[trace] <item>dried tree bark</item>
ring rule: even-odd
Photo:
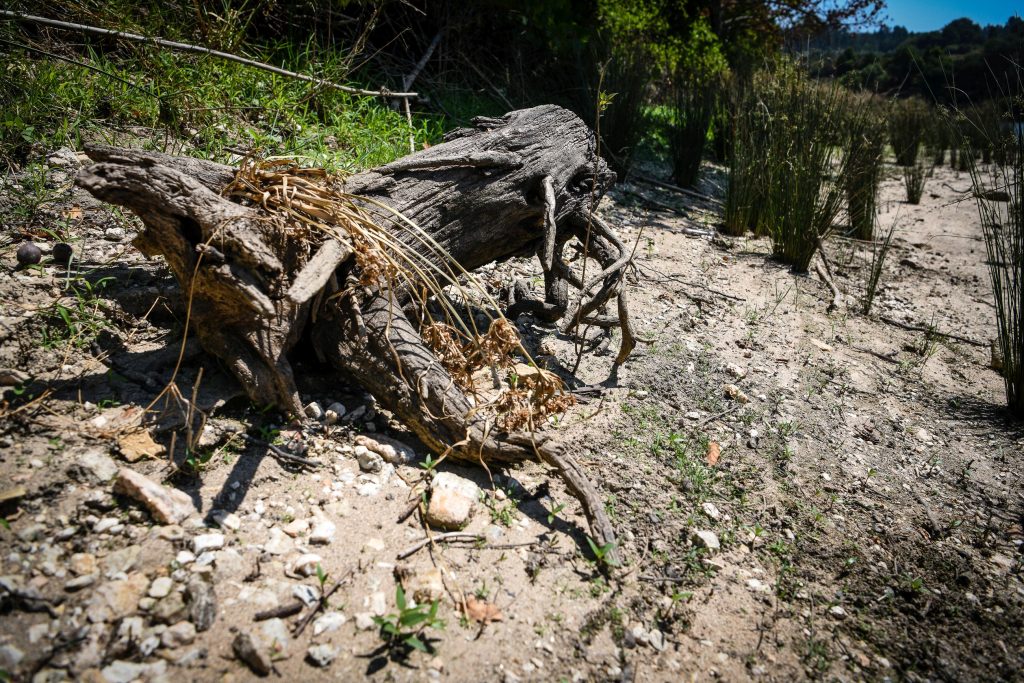
[[[96,163],[82,170],[77,183],[100,199],[125,206],[141,217],[146,227],[134,241],[143,254],[163,256],[190,300],[191,324],[205,350],[225,360],[253,401],[300,415],[303,409],[287,354],[306,333],[318,354],[407,424],[429,449],[468,461],[507,462],[538,459],[555,468],[583,505],[598,545],[614,544],[614,532],[595,489],[571,457],[540,432],[504,433],[473,411],[473,406],[422,339],[414,322],[404,312],[408,293],[383,287],[354,286],[352,250],[335,240],[326,240],[316,253],[281,238],[283,218],[220,196],[235,178],[235,170],[220,164],[156,153],[95,146],[85,150]],[[510,313],[532,313],[551,321],[562,318],[564,331],[582,324],[621,325],[624,339],[617,363],[633,348],[622,275],[628,260],[627,249],[591,210],[616,177],[596,154],[594,135],[576,115],[553,105],[513,112],[497,119],[477,119],[474,128],[454,130],[444,143],[342,181],[344,191],[356,196],[375,222],[410,244],[416,244],[398,214],[417,225],[467,271],[514,256],[537,252],[545,272],[545,299],[516,301]],[[583,281],[561,259],[564,246],[575,237],[602,268]],[[618,316],[599,316],[598,310],[615,298]],[[423,258],[437,260],[437,253],[421,247]],[[579,295],[570,300],[570,285]]]

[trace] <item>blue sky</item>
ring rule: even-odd
[[[890,26],[901,25],[914,32],[940,29],[954,19],[966,16],[982,26],[989,24],[1004,24],[1009,17],[1015,14],[1024,15],[1024,3],[1019,0],[973,0],[969,2],[962,0],[888,0],[887,14],[889,18],[884,22]]]

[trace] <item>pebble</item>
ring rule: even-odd
[[[324,614],[316,619],[312,625],[314,636],[320,635],[324,633],[329,633],[338,630],[346,621],[345,615],[339,612],[333,611]]]
[[[315,519],[309,538],[310,543],[315,544],[330,544],[336,534],[336,525],[331,521],[324,517],[319,517]]]
[[[372,473],[378,473],[383,469],[384,461],[381,455],[368,449],[366,446],[358,445],[353,449],[360,468],[363,472]]]
[[[163,576],[153,580],[149,587],[148,596],[157,599],[163,598],[170,594],[171,590],[173,589],[174,583],[170,577]]]
[[[738,387],[734,384],[723,384],[723,390],[726,396],[733,400],[737,401],[738,403],[745,404],[749,402],[749,397]]]
[[[124,239],[126,235],[126,231],[122,228],[118,227],[109,227],[104,232],[104,238],[108,241],[120,241]]]
[[[691,541],[696,545],[706,548],[711,551],[716,551],[720,549],[720,542],[718,536],[713,531],[707,530],[695,530],[691,536]]]
[[[324,416],[324,411],[319,402],[313,401],[305,407],[304,412],[309,419],[320,421]]]
[[[264,621],[260,625],[261,637],[270,644],[271,649],[276,650],[283,650],[287,648],[290,638],[290,632],[287,624],[280,618],[275,618]]]
[[[318,602],[320,598],[320,592],[313,587],[305,584],[300,584],[293,587],[292,592],[293,596],[300,600],[308,607],[312,606]]]
[[[747,374],[747,370],[740,366],[732,363],[726,364],[726,370],[728,374],[735,378],[740,379],[744,378]]]
[[[387,598],[384,592],[377,591],[370,594],[369,602],[370,612],[377,616],[382,616],[386,614],[388,609],[387,602]]]
[[[195,577],[189,581],[185,591],[185,596],[188,602],[189,618],[199,632],[208,630],[215,621],[217,608],[216,594],[214,586],[201,578]]]
[[[113,479],[118,473],[118,465],[109,455],[98,449],[88,449],[72,453],[72,464],[68,466],[66,472],[73,479],[82,483],[105,483]]]
[[[359,612],[354,615],[355,625],[358,630],[370,630],[375,628],[376,624],[373,618],[373,614],[369,612]]]
[[[306,553],[295,558],[289,565],[290,572],[298,575],[307,577],[315,575],[317,566],[322,563],[322,559],[319,555],[312,553]]]
[[[145,663],[137,663],[120,660],[116,660],[103,668],[101,672],[102,680],[108,683],[130,683],[137,680],[151,680],[165,675],[167,664],[164,660],[159,660],[151,664]]]
[[[87,575],[96,573],[98,568],[95,556],[89,553],[76,553],[70,556],[69,565],[71,572],[79,576]]]
[[[702,509],[705,515],[706,515],[713,520],[717,520],[720,518],[721,514],[717,507],[712,503],[706,502],[702,504]]]
[[[0,668],[10,672],[16,669],[24,657],[24,653],[18,648],[12,644],[0,645]]]
[[[746,585],[751,591],[758,592],[769,592],[770,589],[768,585],[756,578],[751,578],[746,581]]]
[[[17,532],[18,539],[27,542],[32,542],[37,541],[45,537],[47,529],[45,525],[37,523],[26,526]]]
[[[363,545],[363,552],[376,553],[385,550],[386,546],[385,542],[378,538],[368,538]]]
[[[847,614],[844,608],[839,605],[835,605],[829,609],[829,614],[835,617],[840,619],[845,618]]]
[[[256,674],[260,676],[268,676],[272,669],[272,662],[259,641],[249,633],[239,632],[232,643],[232,649],[236,657],[243,662]]]
[[[210,513],[211,520],[220,527],[230,530],[237,531],[241,525],[241,519],[237,514],[228,512],[223,510],[215,510]]]
[[[309,522],[303,519],[296,519],[285,525],[282,529],[289,537],[294,538],[307,533],[309,529]]]
[[[189,621],[180,621],[169,627],[164,632],[161,637],[161,641],[164,647],[173,648],[182,647],[191,644],[196,639],[196,627]]]
[[[329,666],[338,655],[338,651],[332,646],[328,644],[313,645],[307,649],[306,657],[309,662],[315,666],[320,667],[324,667]]]
[[[285,554],[291,550],[292,546],[292,540],[279,528],[275,527],[270,530],[270,538],[263,544],[263,550],[272,555],[280,555]]]
[[[463,529],[468,523],[482,492],[474,482],[449,472],[441,472],[435,476],[431,485],[431,495],[426,514],[426,521],[433,526],[448,530]]]
[[[179,490],[165,487],[128,468],[122,468],[118,473],[113,488],[114,492],[135,499],[144,505],[155,519],[163,524],[177,524],[193,515],[196,511],[191,499],[187,494]]]
[[[196,560],[196,555],[192,552],[188,550],[181,550],[175,555],[175,560],[179,565],[184,566],[190,564]]]
[[[208,534],[202,534],[197,536],[193,539],[192,546],[193,551],[197,556],[207,551],[217,550],[223,547],[225,542],[225,538],[223,534],[217,533],[212,533]]]

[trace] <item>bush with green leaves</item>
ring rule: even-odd
[[[920,148],[926,132],[934,121],[934,114],[922,100],[915,98],[909,98],[894,101],[889,116],[889,125],[890,139],[896,159],[898,165],[906,167],[916,164]]]
[[[434,649],[430,638],[424,634],[429,629],[439,630],[445,628],[445,622],[437,617],[439,601],[433,601],[429,604],[414,604],[408,601],[402,586],[397,585],[395,599],[397,612],[383,616],[375,616],[374,621],[379,628],[379,635],[389,649],[401,656],[407,655],[414,650],[433,653]]]

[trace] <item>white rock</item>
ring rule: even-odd
[[[726,365],[726,371],[732,376],[738,379],[744,378],[747,374],[747,370],[735,364],[730,363]]]
[[[363,551],[366,552],[373,553],[382,551],[387,547],[384,541],[378,538],[368,538],[363,545]]]
[[[111,517],[107,517],[99,520],[93,527],[93,533],[104,533],[109,531],[120,523],[119,519]]]
[[[324,614],[315,620],[312,625],[314,637],[325,633],[329,633],[338,630],[346,621],[345,615],[340,612],[332,611]]]
[[[167,628],[161,636],[161,641],[164,647],[173,648],[181,647],[191,644],[196,639],[196,627],[189,621],[181,621]]]
[[[834,617],[842,619],[846,617],[847,613],[843,607],[839,605],[835,605],[829,609],[829,613]]]
[[[190,564],[196,560],[196,555],[192,552],[188,550],[180,550],[176,555],[175,560],[179,565],[184,566]]]
[[[311,553],[306,553],[294,559],[289,566],[292,573],[307,577],[312,576],[316,574],[316,567],[322,563],[322,559],[319,555]]]
[[[718,520],[720,518],[721,514],[717,507],[712,503],[706,502],[702,504],[702,509],[705,514],[710,518],[714,520]]]
[[[303,519],[297,519],[288,523],[282,528],[285,534],[293,538],[295,538],[308,532],[309,528],[309,522]]]
[[[275,527],[270,530],[270,538],[263,544],[263,550],[272,555],[282,555],[288,553],[292,548],[292,540],[279,528]]]
[[[481,493],[479,488],[474,482],[449,472],[441,472],[434,477],[431,486],[431,495],[426,514],[426,519],[429,524],[444,529],[457,530],[465,527],[469,522]]]
[[[720,543],[716,533],[709,530],[697,530],[692,533],[691,539],[694,544],[704,547],[712,551],[716,551],[720,549]]]
[[[113,487],[114,492],[127,496],[139,501],[145,505],[156,520],[164,524],[177,524],[194,514],[196,510],[190,497],[180,490],[167,488],[128,468],[123,468],[119,471]]]
[[[317,517],[314,522],[309,539],[310,543],[315,544],[329,544],[333,539],[336,532],[336,525],[331,521],[324,517]]]
[[[293,587],[292,591],[292,595],[300,600],[308,607],[312,606],[318,602],[320,598],[320,591],[313,587],[305,584],[300,584]]]
[[[263,622],[260,625],[262,640],[270,645],[271,649],[285,649],[289,642],[289,628],[281,618],[274,618]]]
[[[373,614],[369,612],[359,612],[354,615],[356,628],[359,630],[371,630],[375,628],[376,624],[373,619]]]
[[[384,461],[381,455],[368,449],[365,445],[357,445],[354,450],[360,469],[364,472],[371,473],[378,473],[383,469]]]
[[[210,551],[217,550],[223,547],[225,542],[225,538],[223,534],[217,533],[212,533],[208,534],[202,534],[195,537],[192,544],[194,554],[199,555],[205,552]]]
[[[223,510],[215,510],[210,513],[211,520],[219,526],[226,529],[236,531],[241,527],[241,519],[237,514],[228,512]]]
[[[170,577],[162,576],[153,580],[149,587],[148,596],[157,599],[163,598],[170,594],[171,590],[173,589],[174,583]]]
[[[386,614],[388,609],[386,596],[383,592],[378,591],[371,594],[369,601],[369,605],[371,613],[377,616],[382,616]]]
[[[308,647],[306,656],[312,665],[319,667],[324,667],[329,666],[338,655],[338,651],[332,646],[328,644],[321,644]]]
[[[755,578],[751,578],[746,581],[746,585],[751,591],[758,592],[770,592],[770,587],[760,580]]]

